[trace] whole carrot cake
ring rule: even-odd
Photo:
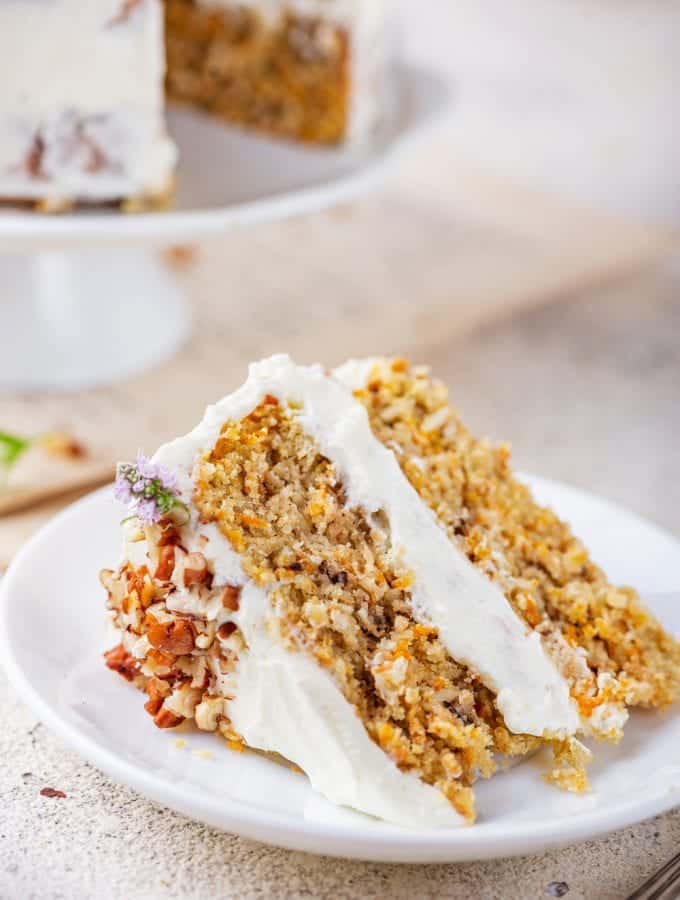
[[[252,365],[244,386],[209,409],[195,431],[118,470],[117,494],[128,506],[122,564],[101,574],[121,642],[106,654],[106,664],[147,692],[145,707],[158,727],[171,728],[191,719],[201,729],[220,733],[236,751],[248,747],[275,752],[301,767],[317,790],[334,802],[408,826],[458,825],[475,819],[474,783],[546,744],[553,752],[548,778],[566,790],[585,790],[590,753],[579,739],[592,736],[615,742],[621,738],[630,706],[662,707],[675,700],[680,689],[680,646],[642,605],[634,590],[611,585],[581,543],[551,510],[536,505],[528,488],[511,475],[508,450],[473,438],[450,407],[446,389],[425,369],[395,358],[352,361],[334,371],[295,365],[287,356],[277,356]]]
[[[165,127],[166,98],[193,105],[224,121],[279,137],[326,145],[363,141],[374,129],[382,114],[387,66],[387,0],[87,0],[0,3],[0,56],[6,77],[0,78],[0,203],[27,204],[48,212],[69,209],[75,204],[118,204],[131,210],[162,204],[171,196],[177,151]]]

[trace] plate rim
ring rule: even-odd
[[[555,826],[547,830],[543,821],[513,825],[484,822],[456,829],[396,830],[391,834],[357,835],[350,827],[324,822],[301,824],[286,814],[275,810],[264,811],[234,798],[228,803],[214,801],[201,789],[189,797],[172,783],[127,761],[64,718],[44,698],[16,657],[10,637],[10,599],[14,583],[24,564],[57,532],[64,522],[89,506],[95,507],[112,489],[108,485],[86,495],[62,510],[41,527],[20,550],[0,582],[0,659],[12,686],[38,719],[70,748],[117,782],[128,786],[149,799],[193,819],[234,834],[282,848],[338,857],[380,862],[426,863],[459,862],[532,854],[601,836],[668,811],[680,804],[678,794],[661,787],[644,798],[637,797],[612,808],[584,810],[582,814],[555,820]],[[519,474],[535,487],[565,491],[580,500],[596,501],[611,513],[622,512],[633,522],[654,530],[680,547],[680,541],[671,533],[619,505],[586,490],[545,477]]]

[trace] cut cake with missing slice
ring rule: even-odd
[[[220,121],[281,138],[317,145],[356,145],[371,139],[389,107],[388,64],[390,4],[385,0],[87,0],[51,0],[47,2],[0,2],[0,205],[21,206],[45,212],[65,212],[82,205],[113,206],[130,212],[167,206],[173,192],[178,151],[165,125],[167,99],[198,108]],[[223,162],[232,167],[236,156],[250,152],[234,147]]]

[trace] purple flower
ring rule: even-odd
[[[153,462],[142,454],[141,451],[138,451],[135,463],[136,470],[140,478],[153,479],[158,477],[157,468]]]
[[[152,524],[157,521],[160,517],[155,501],[151,499],[139,501],[136,506],[136,514],[141,521],[145,524]]]
[[[175,488],[176,484],[176,476],[162,464],[154,463],[139,451],[136,458],[135,466],[139,477],[146,480],[147,482],[154,481],[160,482],[161,486],[166,490],[171,490]]]
[[[175,490],[177,481],[176,475],[166,468],[165,466],[159,465],[158,468],[158,477],[163,486],[166,490]]]
[[[117,477],[114,488],[114,496],[120,501],[127,504],[132,499],[131,484],[126,479],[122,479]]]
[[[118,466],[115,488],[115,497],[127,504],[133,516],[138,517],[145,525],[160,521],[166,516],[179,510],[188,518],[189,512],[188,507],[180,500],[176,487],[176,476],[162,465],[154,463],[140,452],[137,456],[135,463],[123,463]]]

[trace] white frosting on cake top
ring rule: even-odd
[[[472,666],[497,693],[498,706],[512,732],[566,736],[574,733],[580,722],[567,685],[544,650],[539,637],[519,620],[502,594],[451,542],[399,469],[395,458],[372,434],[364,408],[346,385],[326,374],[319,366],[297,367],[287,356],[277,356],[251,365],[247,382],[237,391],[208,409],[201,424],[187,435],[161,447],[154,458],[175,471],[185,500],[190,501],[195,460],[214,445],[225,421],[242,419],[269,393],[284,403],[295,400],[299,422],[335,466],[348,494],[348,504],[361,506],[367,514],[385,510],[396,554],[416,574],[411,596],[416,619],[435,626],[453,657]],[[328,674],[303,652],[291,652],[273,636],[266,620],[274,614],[266,593],[245,578],[237,555],[215,526],[199,524],[195,511],[190,525],[185,528],[186,542],[206,555],[218,583],[246,584],[236,618],[249,648],[240,654],[234,699],[229,703],[228,714],[249,745],[281,753],[304,769],[315,787],[330,799],[391,821],[452,824],[461,819],[435,789],[404,773],[370,740],[354,711]],[[209,537],[208,545],[198,541],[201,532]]]
[[[138,3],[126,15],[124,0],[49,0],[13,0],[0,5],[0,196],[86,198],[100,200],[161,191],[169,184],[176,158],[176,149],[166,134],[163,119],[164,49],[162,7],[155,1]],[[34,173],[25,162],[32,152]]]

